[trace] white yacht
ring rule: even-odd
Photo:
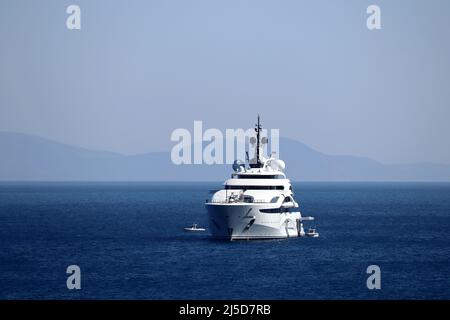
[[[267,138],[261,138],[261,128],[259,116],[255,127],[256,139],[252,137],[251,142],[256,143],[255,156],[251,161],[247,159],[247,163],[236,160],[233,165],[234,172],[229,179],[225,181],[223,189],[214,192],[211,199],[206,204],[212,237],[231,240],[246,239],[274,239],[304,236],[303,221],[315,219],[311,217],[302,217],[298,204],[294,198],[294,193],[290,181],[284,173],[285,165],[283,161],[272,156],[265,158],[261,155],[262,151],[261,145],[267,142]]]

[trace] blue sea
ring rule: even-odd
[[[450,184],[416,183],[294,183],[294,190],[304,215],[317,217],[312,224],[320,234],[320,238],[299,238],[286,240],[244,241],[225,242],[211,239],[208,233],[193,234],[185,233],[183,228],[195,222],[207,228],[207,221],[204,203],[210,189],[219,187],[220,183],[156,183],[0,183],[0,299],[450,299]],[[81,270],[81,290],[68,290],[66,286],[66,267],[77,264]],[[368,265],[378,265],[381,270],[381,290],[369,290],[366,285]]]

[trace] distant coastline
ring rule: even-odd
[[[174,165],[170,159],[170,152],[155,152],[130,156],[112,152],[91,150],[25,134],[0,132],[0,181],[44,181],[113,182],[194,181],[221,181],[229,172],[229,165]],[[327,182],[450,182],[450,165],[429,163],[403,164],[384,164],[368,158],[343,155],[328,155],[315,150],[298,141],[287,138],[280,138],[280,149],[283,159],[290,164],[286,169],[292,181]]]

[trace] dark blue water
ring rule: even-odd
[[[209,190],[220,185],[212,183],[69,183],[4,184],[0,184],[0,299],[11,299],[216,299],[450,299],[450,184],[305,183],[294,186],[303,214],[315,216],[320,238],[304,238],[276,241],[222,242],[211,240],[207,234],[194,235],[184,233],[182,228],[194,222],[207,226],[203,204]],[[66,267],[73,264],[80,265],[82,290],[69,291],[66,287]],[[373,264],[381,267],[381,290],[369,291],[366,286],[366,267]]]

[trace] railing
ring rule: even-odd
[[[224,200],[206,200],[206,203],[219,203],[217,204],[226,203],[270,203],[272,202],[268,200],[256,199],[249,200],[247,199],[228,199]]]

